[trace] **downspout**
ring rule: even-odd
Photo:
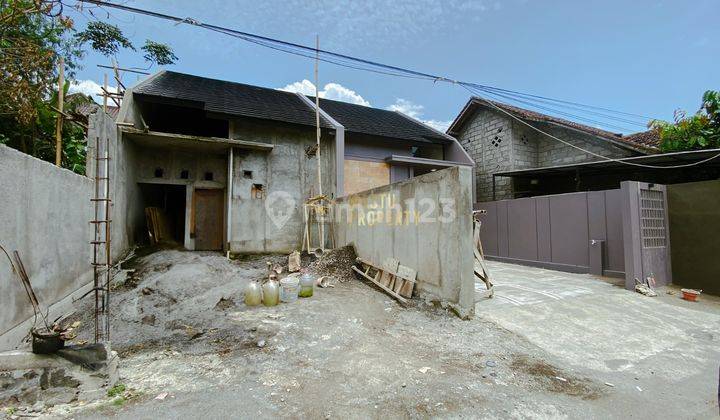
[[[232,198],[233,184],[234,148],[230,146],[229,150],[228,165],[228,179],[227,186],[228,184],[227,201],[227,225],[226,230],[227,256],[228,260],[230,257],[231,243],[232,221]]]

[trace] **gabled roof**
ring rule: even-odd
[[[90,116],[89,115],[95,112],[99,109],[102,109],[102,106],[93,102],[94,103],[85,103],[78,106],[70,112],[86,119]],[[107,113],[112,119],[116,119],[120,108],[116,106],[107,105]]]
[[[185,105],[198,107],[210,112],[232,116],[250,117],[315,127],[315,109],[305,99],[294,93],[233,82],[212,79],[169,71],[162,71],[133,88],[133,93],[142,97],[174,101]],[[320,108],[345,127],[345,131],[422,143],[446,143],[455,140],[451,137],[402,114],[391,111],[320,98]],[[321,126],[328,128],[335,127],[328,121],[321,117]]]
[[[453,138],[430,127],[399,112],[391,111],[338,101],[321,98],[319,102],[321,108],[345,128],[346,132],[351,132],[407,140],[424,143],[445,143],[454,141]],[[315,97],[309,97],[314,103]]]
[[[132,92],[138,95],[193,103],[206,111],[233,116],[240,116],[285,122],[304,125],[315,126],[315,112],[306,105],[302,99],[293,93],[238,83],[207,78],[169,71],[162,72],[135,87]],[[333,127],[321,118],[321,126],[328,128]]]
[[[491,110],[497,107],[523,120],[535,122],[549,123],[577,130],[634,150],[644,152],[657,152],[659,145],[659,137],[656,131],[651,130],[626,136],[620,133],[615,133],[556,117],[495,101],[491,101],[476,97],[472,97],[447,130],[448,134],[457,134],[466,121],[474,114],[478,107],[484,107]]]

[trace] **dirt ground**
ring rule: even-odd
[[[315,296],[274,307],[245,307],[242,293],[248,281],[265,277],[267,262],[287,264],[287,256],[254,256],[232,261],[213,253],[164,250],[137,258],[128,265],[133,269],[116,277],[117,286],[112,298],[112,344],[121,356],[120,371],[125,392],[97,403],[58,406],[42,415],[69,418],[97,418],[111,415],[123,418],[225,418],[230,417],[389,418],[468,417],[477,418],[606,418],[611,417],[662,418],[662,407],[644,409],[655,402],[649,393],[629,397],[592,372],[570,367],[529,340],[482,317],[464,322],[445,310],[421,302],[405,309],[380,291],[357,279],[337,283],[335,288],[315,289]],[[88,339],[92,325],[86,306],[83,327],[78,339]],[[336,265],[316,262],[313,267],[325,270]],[[343,278],[344,272],[332,273]]]

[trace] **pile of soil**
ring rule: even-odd
[[[356,262],[357,255],[352,245],[348,245],[344,247],[331,250],[322,255],[319,259],[311,263],[308,268],[314,274],[318,276],[329,276],[337,278],[341,283],[355,279],[355,275],[351,268]]]

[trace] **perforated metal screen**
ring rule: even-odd
[[[665,220],[665,210],[664,201],[665,199],[663,191],[658,190],[640,189],[640,209],[641,235],[642,243],[644,248],[658,248],[665,247],[667,243]]]

